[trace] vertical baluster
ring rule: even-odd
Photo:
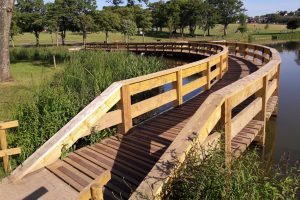
[[[183,82],[182,74],[182,70],[180,69],[181,70],[177,71],[177,89],[176,87],[177,91],[177,104],[178,106],[182,104],[183,102],[182,88]]]
[[[124,85],[121,89],[121,98],[120,105],[122,112],[122,122],[121,131],[120,129],[121,134],[126,134],[131,127],[132,129],[132,124],[131,107],[131,97],[129,89],[129,85]]]
[[[224,126],[224,139],[225,157],[225,161],[227,165],[230,165],[232,159],[231,140],[232,140],[231,131],[232,123],[231,125],[232,117],[232,107],[230,99],[226,99],[222,107],[222,116],[221,118],[223,122]]]
[[[207,81],[206,90],[209,90],[211,87],[211,79],[210,81],[211,77],[211,69],[210,62],[207,62],[207,66],[206,73]]]

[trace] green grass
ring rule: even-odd
[[[224,151],[220,150],[210,150],[208,155],[203,155],[202,151],[198,148],[194,148],[171,181],[167,184],[163,190],[163,199],[182,200],[217,199],[234,200],[247,199],[251,200],[262,199],[297,199],[297,192],[300,196],[299,184],[300,186],[300,163],[290,166],[285,158],[277,165],[272,165],[269,169],[261,159],[257,150],[249,150],[229,167],[224,165]],[[202,160],[201,156],[205,157]]]
[[[236,33],[239,24],[230,24],[228,28],[228,37],[223,38],[223,25],[218,25],[213,29],[211,31],[211,36],[203,37],[203,31],[199,27],[196,31],[197,37],[193,37],[188,36],[188,29],[185,30],[185,38],[169,38],[168,30],[163,28],[163,33],[157,32],[148,33],[145,38],[146,42],[156,41],[159,40],[163,41],[178,40],[186,39],[191,40],[208,40],[225,39],[231,41],[248,41],[248,34],[275,33],[287,32],[286,25],[270,24],[268,29],[265,29],[265,24],[248,24],[248,33],[243,35],[240,33]],[[31,33],[25,33],[15,36],[15,41],[16,45],[30,44],[35,45],[35,36]],[[78,33],[67,32],[66,43],[82,43],[82,34]],[[101,32],[97,33],[90,33],[87,38],[87,42],[105,42],[105,34]],[[124,42],[124,36],[119,33],[109,33],[109,42]],[[51,34],[44,32],[40,34],[40,43],[43,44],[52,44],[52,43]],[[143,40],[142,36],[135,35],[131,37],[130,42],[142,42]],[[55,42],[55,34],[52,35]],[[299,29],[294,31],[300,31],[300,27]],[[60,36],[59,39],[60,42]]]
[[[33,98],[33,94],[34,95],[41,85],[45,84],[54,77],[54,76],[62,71],[62,65],[59,65],[55,68],[40,61],[30,62],[23,61],[21,62],[11,64],[11,69],[13,80],[14,81],[0,84],[0,92],[1,96],[0,101],[0,121],[13,120],[11,113],[14,106],[15,106],[22,102],[29,101]]]

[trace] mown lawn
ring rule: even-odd
[[[0,85],[0,121],[12,120],[11,112],[10,112],[13,107],[21,102],[24,102],[30,100],[34,94],[42,84],[48,81],[63,69],[62,65],[58,65],[55,69],[54,67],[39,61],[32,62],[28,62],[22,61],[24,62],[20,62],[11,64],[11,69],[13,80],[12,82],[2,83]]]
[[[186,39],[193,40],[206,40],[225,39],[231,41],[248,41],[248,34],[269,33],[280,33],[287,32],[286,25],[272,24],[269,25],[268,29],[265,29],[266,24],[248,24],[248,32],[244,34],[236,33],[239,24],[230,24],[228,30],[228,36],[224,38],[223,35],[223,25],[218,25],[213,29],[211,31],[211,36],[203,37],[203,31],[199,27],[196,31],[197,37],[190,37],[188,34],[188,29],[185,30],[185,34],[184,38],[179,37],[175,38],[169,38],[168,30],[164,28],[162,33],[158,32],[152,32],[147,34],[144,40],[150,42],[159,40],[163,41],[178,40]],[[30,33],[24,33],[19,35],[15,36],[14,41],[16,45],[31,44],[35,44],[35,39],[34,34]],[[87,38],[87,42],[105,42],[105,35],[102,31],[97,33],[90,33]],[[76,33],[68,32],[66,38],[66,43],[82,43],[82,37],[81,33]],[[52,44],[52,40],[55,44],[56,39],[54,33],[52,36],[48,33],[44,32],[40,36],[40,44]],[[124,42],[124,36],[120,33],[109,33],[109,42]],[[142,36],[138,35],[130,37],[130,42],[142,42],[143,40]],[[296,31],[300,31],[300,28],[296,30]],[[60,36],[59,39],[60,42]]]

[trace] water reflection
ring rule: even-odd
[[[285,43],[271,45],[266,45],[277,49],[280,53],[282,61],[281,68],[280,86],[279,99],[279,110],[277,118],[272,118],[268,124],[267,131],[267,154],[272,155],[273,161],[278,162],[281,157],[284,153],[288,153],[290,156],[290,161],[293,162],[300,160],[300,42],[289,42]]]

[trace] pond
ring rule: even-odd
[[[288,154],[290,158],[290,162],[292,163],[300,159],[300,42],[289,42],[285,43],[270,45],[266,45],[277,49],[280,53],[282,59],[280,80],[279,97],[279,107],[278,114],[277,118],[271,118],[268,124],[267,131],[267,147],[269,155],[271,156],[274,162],[278,162],[283,154]]]

